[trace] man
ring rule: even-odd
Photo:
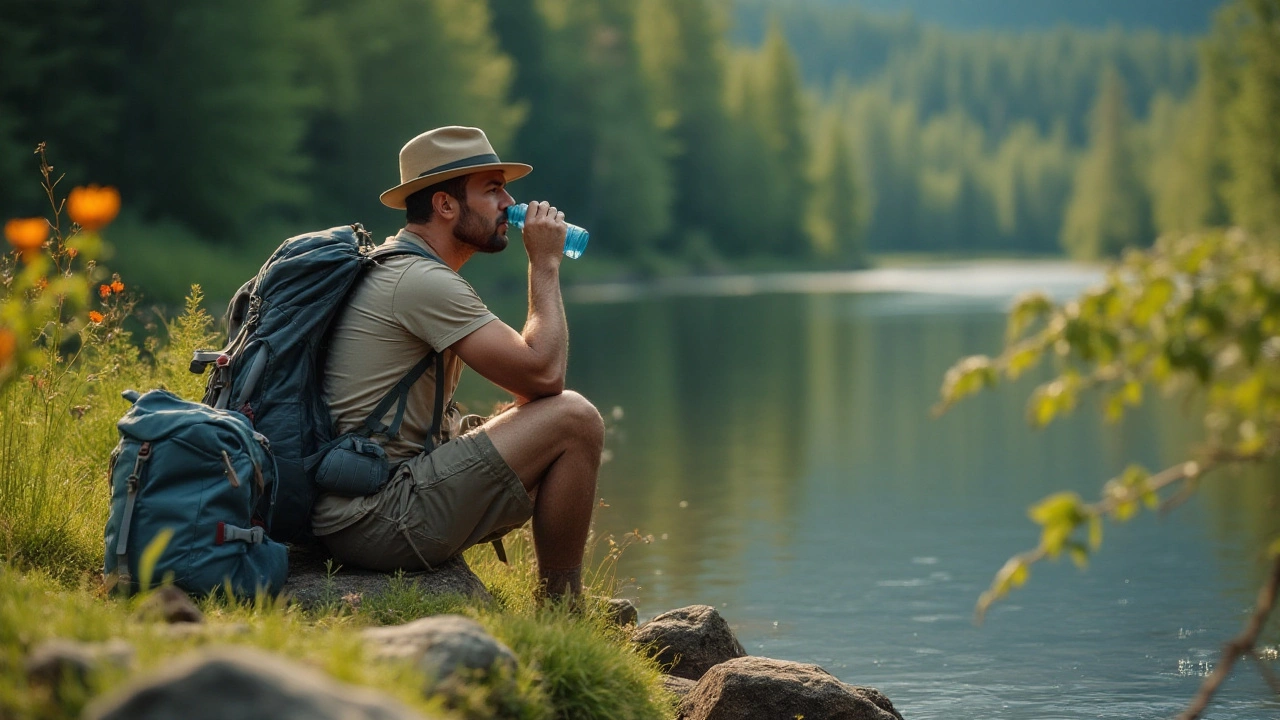
[[[464,364],[513,395],[515,406],[468,430],[451,411],[438,438],[429,438],[436,402],[436,365],[411,386],[398,438],[379,438],[392,462],[400,462],[390,481],[374,494],[356,499],[322,494],[313,511],[313,527],[340,563],[384,571],[428,568],[531,519],[542,598],[556,598],[581,594],[581,563],[593,506],[604,433],[601,415],[582,395],[564,389],[569,337],[558,276],[566,230],[563,213],[543,202],[530,203],[522,235],[529,262],[528,316],[520,333],[495,317],[457,272],[475,253],[497,253],[508,245],[506,210],[514,202],[505,185],[533,171],[529,165],[500,162],[481,129],[445,126],[413,138],[399,153],[401,183],[380,196],[386,206],[406,210],[407,225],[387,243],[409,243],[431,254],[435,260],[407,254],[390,257],[367,271],[334,324],[325,373],[325,392],[339,433],[356,429],[397,382],[432,349],[443,354],[445,400],[451,400]]]

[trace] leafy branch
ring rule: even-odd
[[[1226,467],[1264,462],[1280,454],[1280,252],[1274,242],[1234,230],[1161,238],[1151,250],[1132,250],[1106,273],[1105,282],[1061,306],[1040,292],[1020,296],[1009,313],[1004,351],[995,359],[981,354],[960,360],[946,373],[935,413],[940,415],[960,400],[1006,380],[1015,380],[1050,357],[1055,373],[1030,392],[1027,420],[1037,428],[1074,411],[1086,391],[1100,392],[1104,417],[1112,423],[1143,402],[1146,387],[1203,405],[1204,440],[1195,457],[1152,474],[1136,464],[1105,483],[1096,502],[1086,502],[1074,492],[1054,493],[1029,509],[1029,517],[1042,528],[1038,546],[1009,558],[977,602],[974,615],[979,623],[990,606],[1027,581],[1033,563],[1067,554],[1081,567],[1102,545],[1104,520],[1126,521],[1144,508],[1165,513],[1193,496],[1209,472]],[[1232,660],[1251,651],[1260,626],[1228,645]],[[1259,623],[1264,623],[1274,599],[1274,577],[1259,599]],[[1206,692],[1205,703],[1217,688],[1217,682]]]

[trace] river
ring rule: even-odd
[[[1104,481],[1135,461],[1154,470],[1184,458],[1198,435],[1198,419],[1179,403],[1150,401],[1120,424],[1106,425],[1093,401],[1041,432],[1025,425],[1025,402],[1035,378],[965,401],[938,419],[930,415],[943,374],[953,361],[969,353],[998,353],[1008,304],[1018,291],[1038,287],[1065,298],[1101,277],[1096,269],[1051,263],[984,263],[864,272],[668,281],[650,286],[596,285],[567,293],[572,342],[568,384],[596,402],[609,424],[595,533],[620,538],[634,530],[653,540],[629,545],[616,570],[625,596],[637,599],[643,618],[686,604],[713,604],[725,616],[750,654],[819,664],[845,681],[884,691],[908,720],[964,718],[1163,718],[1179,712],[1214,665],[1222,641],[1239,632],[1263,572],[1253,548],[1280,525],[1264,501],[1276,496],[1275,476],[1222,481],[1162,519],[1146,513],[1124,525],[1108,524],[1103,548],[1085,572],[1065,560],[1034,566],[1028,585],[994,607],[980,627],[973,623],[974,602],[1007,557],[1036,543],[1038,529],[1026,516],[1027,506],[1062,488],[1093,498]],[[1280,716],[1280,706],[1247,662],[1220,692],[1209,717],[1238,720]],[[499,397],[471,376],[459,396],[476,407]],[[525,313],[519,297],[494,301],[494,310],[518,329]]]

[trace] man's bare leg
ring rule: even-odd
[[[529,402],[501,413],[483,426],[499,453],[520,479],[527,491],[536,496],[533,517],[533,531],[542,593],[551,598],[581,594],[581,566],[593,508],[604,435],[604,422],[594,406],[578,393],[567,391],[561,394]]]

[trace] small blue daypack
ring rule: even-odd
[[[154,564],[150,581],[155,585],[168,578],[182,590],[199,595],[229,589],[238,597],[253,597],[258,590],[277,595],[287,579],[287,549],[269,538],[254,517],[255,508],[270,507],[270,498],[276,487],[276,468],[265,440],[242,415],[183,400],[161,389],[141,395],[129,390],[124,395],[134,404],[117,424],[120,440],[112,455],[110,474],[112,489],[110,514],[105,531],[105,572],[108,588],[131,592],[137,589],[144,550],[167,529],[173,533]]]

